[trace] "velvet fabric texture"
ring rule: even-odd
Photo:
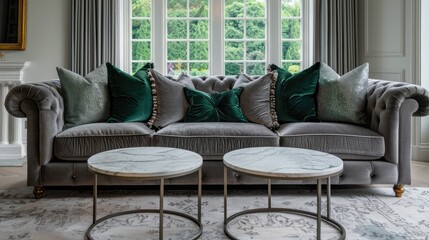
[[[236,81],[233,88],[243,87],[243,90],[240,96],[240,106],[246,119],[251,122],[262,124],[271,129],[277,129],[279,126],[275,109],[275,85],[277,77],[277,74],[269,73],[259,78],[255,79],[246,74],[241,74]]]
[[[177,79],[170,79],[155,70],[151,69],[149,73],[152,89],[153,103],[152,117],[148,122],[148,126],[156,129],[164,127],[175,122],[182,121],[186,114],[188,105],[184,91],[184,87],[194,88],[191,78],[186,74],[182,73]]]
[[[57,67],[57,72],[60,80],[63,93],[65,106],[64,117],[65,122],[64,129],[89,123],[100,122],[106,121],[110,114],[108,84],[108,76],[106,67],[104,64],[88,74],[84,77],[78,74],[61,67]]]
[[[316,102],[315,102],[317,91],[317,87],[319,76],[320,63],[319,62],[306,69],[294,75],[283,69],[273,64],[270,65],[271,71],[276,71],[278,75],[276,84],[275,97],[275,107],[279,123],[310,121],[315,122],[319,121],[316,110]]]
[[[206,93],[201,91],[185,88],[185,94],[189,105],[188,109],[187,114],[184,120],[186,122],[247,122],[240,107],[239,101],[240,93],[242,92],[242,88],[238,88],[223,92],[219,93]]]
[[[135,73],[134,76],[122,71],[111,64],[107,63],[109,89],[111,102],[111,115],[108,120],[108,122],[144,122],[148,121],[152,114],[152,96],[150,83],[147,71],[151,68],[151,64],[149,63],[144,66]]]
[[[317,97],[318,111],[318,115],[321,121],[337,122],[350,123],[364,126],[368,125],[368,118],[366,112],[366,107],[368,83],[369,64],[366,63],[352,70],[340,77],[335,71],[326,64],[322,63],[320,70],[319,87],[319,91]]]

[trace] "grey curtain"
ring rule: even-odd
[[[316,0],[316,34],[316,47],[315,45],[316,52],[315,56],[317,61],[325,62],[341,75],[353,69],[358,66],[358,25],[359,21],[358,16],[358,0]]]
[[[117,44],[118,29],[117,24],[118,12],[117,14],[118,4],[118,0],[72,0],[72,10],[71,59],[71,70],[82,75],[89,73],[100,65],[106,62],[110,62],[114,65],[118,63]]]

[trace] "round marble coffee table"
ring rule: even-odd
[[[346,235],[346,231],[342,225],[330,217],[330,200],[331,192],[330,177],[338,175],[343,171],[343,163],[341,159],[337,157],[327,153],[306,149],[282,147],[257,147],[253,148],[246,148],[232,151],[224,155],[224,230],[228,237],[232,239],[238,239],[227,229],[230,222],[239,217],[245,215],[259,213],[283,212],[316,218],[317,224],[317,239],[321,239],[321,223],[322,221],[338,229],[341,235],[339,239],[345,239]],[[227,173],[228,169],[251,175],[268,179],[268,208],[262,208],[246,210],[237,213],[227,218]],[[300,180],[317,179],[317,213],[294,209],[282,208],[271,208],[271,179]],[[322,190],[321,183],[322,179],[327,179],[327,216],[321,216],[321,200]],[[258,237],[264,238],[262,235]]]
[[[86,236],[89,239],[94,239],[91,232],[98,224],[112,218],[123,215],[138,213],[159,213],[159,239],[163,239],[163,223],[164,213],[185,218],[195,223],[200,228],[195,236],[187,239],[196,239],[202,234],[201,213],[201,186],[202,182],[201,169],[203,161],[201,156],[196,153],[189,151],[180,149],[163,147],[137,147],[135,148],[125,148],[102,152],[94,155],[88,159],[88,167],[90,171],[94,173],[93,196],[93,224],[87,229]],[[151,180],[160,179],[160,205],[159,209],[151,209],[133,210],[111,214],[97,220],[97,175],[103,175],[116,178],[120,178],[146,180]],[[187,214],[169,210],[164,210],[163,204],[164,198],[164,179],[173,178],[186,175],[198,171],[198,220]]]

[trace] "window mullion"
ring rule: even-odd
[[[302,0],[302,18],[301,22],[302,36],[302,56],[301,58],[303,69],[309,67],[314,61],[314,17],[315,5],[313,1],[307,0]]]
[[[268,54],[268,59],[267,57],[268,65],[272,63],[281,66],[282,50],[281,31],[282,33],[281,22],[281,1],[275,0],[268,0],[267,7],[269,13],[267,19],[268,23],[267,24],[268,32],[267,36]]]
[[[132,17],[131,10],[131,5],[130,1],[121,1],[122,5],[123,20],[122,25],[122,30],[124,34],[122,34],[123,38],[119,42],[119,46],[123,46],[123,47],[120,53],[120,57],[123,59],[119,65],[119,67],[123,69],[128,72],[132,72],[131,66],[132,66],[131,60],[132,52],[131,41],[132,37],[131,22],[131,15]]]
[[[186,1],[187,7],[186,14],[186,18],[187,36],[187,60],[186,58],[187,66],[187,72],[189,75],[190,71],[190,21],[189,0]]]
[[[152,0],[152,10],[153,8],[152,15],[152,45],[151,43],[152,49],[152,60],[154,64],[156,70],[162,73],[166,72],[167,53],[166,52],[167,45],[166,38],[167,40],[166,21],[166,15],[167,7],[166,0]]]
[[[224,0],[210,0],[211,11],[210,16],[211,16],[210,21],[210,35],[209,33],[210,51],[209,67],[210,71],[209,74],[214,75],[222,75],[224,72],[224,64],[225,66],[224,56]]]
[[[243,22],[243,39],[244,37],[243,46],[244,46],[243,53],[244,54],[243,59],[243,65],[240,74],[243,73],[247,73],[247,36],[247,21],[246,19],[247,15],[246,0],[244,0],[243,5],[243,11],[244,9],[243,17],[244,15]]]

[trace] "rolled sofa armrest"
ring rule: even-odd
[[[403,101],[407,99],[415,99],[419,105],[417,111],[413,112],[413,116],[425,116],[429,115],[429,91],[422,87],[414,84],[399,82],[394,82],[381,80],[369,79],[367,95],[368,104],[366,109],[371,113],[371,128],[376,128],[379,123],[380,113],[383,111],[398,111]]]
[[[410,171],[411,153],[411,120],[412,116],[425,116],[429,115],[429,91],[420,86],[408,83],[369,79],[367,95],[367,113],[370,119],[370,128],[384,136],[385,142],[385,154],[384,159],[392,163],[398,164],[398,184],[409,184],[411,181]]]
[[[40,181],[41,167],[49,162],[53,159],[53,141],[57,133],[62,131],[64,124],[64,104],[59,80],[54,80],[38,83],[31,83],[19,85],[12,88],[7,95],[5,101],[6,110],[13,116],[23,118],[27,117],[27,155],[28,177],[27,181],[29,185],[37,186]]]

